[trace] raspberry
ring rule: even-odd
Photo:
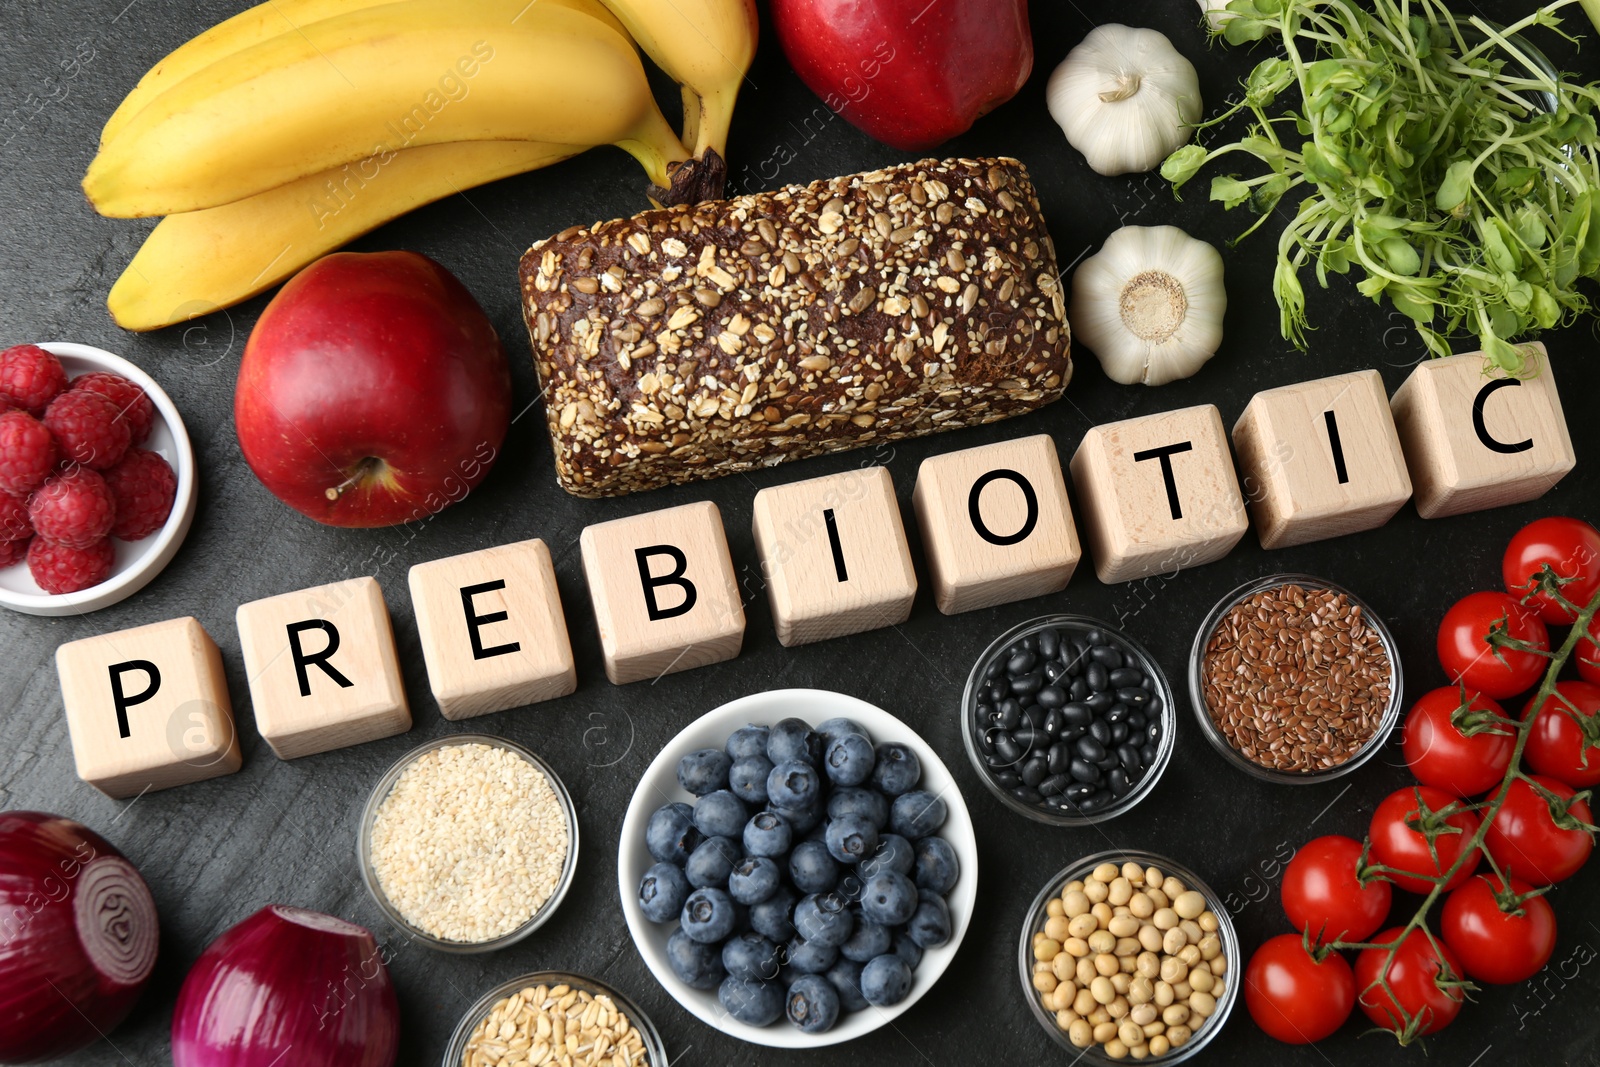
[[[28,503],[24,498],[0,493],[0,542],[8,542],[29,539],[34,532],[28,516]]]
[[[39,537],[63,547],[85,549],[109,535],[115,518],[115,503],[111,492],[101,475],[87,468],[75,467],[50,479],[30,498],[29,518]]]
[[[64,458],[96,470],[104,470],[119,462],[128,449],[131,439],[131,428],[129,422],[120,418],[118,406],[104,395],[88,390],[74,390],[63,394],[50,403],[44,415],[43,423],[54,436]]]
[[[13,403],[35,415],[40,414],[52,400],[67,388],[67,375],[54,355],[37,346],[26,344],[13,347],[0,352],[0,394]]]
[[[78,549],[53,544],[40,536],[32,540],[27,551],[27,561],[32,578],[46,593],[59,594],[75,592],[101,583],[111,576],[115,559],[115,550],[109,538],[96,541],[86,548]]]
[[[23,561],[33,538],[24,538],[10,541],[0,541],[0,568],[10,567]]]
[[[110,399],[118,408],[123,419],[128,422],[131,433],[131,444],[139,445],[147,438],[154,415],[154,405],[141,387],[129,379],[107,372],[93,372],[72,380],[71,390],[85,390],[98,393]]]
[[[57,457],[57,446],[49,430],[25,411],[13,409],[0,415],[0,492],[24,496],[39,487],[53,470]]]
[[[175,498],[177,482],[176,475],[165,459],[156,453],[133,447],[119,464],[104,473],[104,478],[115,503],[115,522],[111,529],[111,535],[124,540],[135,541],[145,538],[162,527],[171,513]]]

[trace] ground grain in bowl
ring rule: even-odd
[[[1357,754],[1378,731],[1390,699],[1393,670],[1379,633],[1364,621],[1362,609],[1341,592],[1290,584],[1259,591],[1230,609],[1207,640],[1202,667],[1206,711],[1229,744],[1249,760],[1267,769],[1311,774],[1339,766]]]
[[[563,1067],[647,1067],[649,1059],[640,1034],[610,998],[560,984],[553,987],[542,985],[527,988],[497,1002],[474,1030],[463,1053],[462,1067],[541,1067],[554,1064]]]
[[[564,806],[540,769],[512,750],[481,744],[450,745],[423,754],[405,768],[376,812],[371,834],[372,867],[385,897],[408,922],[434,937],[454,942],[481,943],[509,934],[527,922],[544,905],[560,881],[570,845]]]

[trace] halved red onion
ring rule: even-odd
[[[88,828],[63,817],[35,812],[0,812],[0,1064],[35,1063],[63,1056],[91,1045],[124,1021],[150,977],[158,953],[159,930],[155,903],[141,875],[115,848]]]
[[[398,1052],[399,1007],[380,949],[367,929],[327,915],[277,904],[263,909],[219,936],[201,955],[183,982],[172,1025],[173,1067],[393,1067]]]

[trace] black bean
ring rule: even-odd
[[[1111,743],[1114,745],[1120,745],[1126,741],[1129,735],[1129,724],[1125,721],[1120,721],[1112,724],[1111,731]]]
[[[1095,720],[1094,712],[1088,705],[1081,703],[1068,703],[1061,709],[1064,720],[1070,726],[1086,726]]]
[[[1072,781],[1071,777],[1065,774],[1049,776],[1038,785],[1040,793],[1046,796],[1059,795]]]
[[[1140,686],[1146,689],[1152,691],[1156,690],[1156,686],[1154,677],[1147,674]]]
[[[1053,809],[1062,809],[1068,806],[1068,803],[1064,797],[1058,795],[1046,797],[1044,803],[1049,807]]]
[[[1107,637],[1103,632],[1096,628],[1088,631],[1083,635],[1083,640],[1091,646],[1102,645],[1107,641]]]
[[[994,745],[996,753],[1008,766],[1014,764],[1022,758],[1025,751],[1010,734],[1002,734],[995,738]]]
[[[1093,764],[1074,757],[1070,764],[1069,772],[1073,778],[1081,782],[1091,782],[1098,783],[1101,779],[1101,770]]]
[[[1034,756],[1025,763],[1019,773],[1023,784],[1032,787],[1037,787],[1048,775],[1045,759],[1041,756]]]
[[[1091,691],[1086,680],[1080,676],[1074,678],[1069,689],[1069,700],[1077,702],[1085,701],[1089,696]]]
[[[1064,729],[1058,737],[1059,740],[1066,741],[1073,741],[1085,735],[1089,732],[1089,727],[1085,726],[1072,726]]]
[[[1144,710],[1149,714],[1159,713],[1164,704],[1163,700],[1159,693],[1151,692],[1149,700],[1145,706]]]
[[[1151,694],[1141,688],[1133,687],[1116,688],[1115,694],[1117,701],[1133,706],[1144,706],[1149,702]]]
[[[1052,739],[1028,725],[1022,725],[1012,732],[1011,737],[1016,745],[1025,752],[1047,745]]]
[[[1063,677],[1067,672],[1065,666],[1058,662],[1053,661],[1046,664],[1042,669],[1047,682],[1053,683]]]
[[[1126,794],[1132,787],[1132,783],[1125,772],[1119,768],[1110,771],[1107,777],[1107,783],[1113,796],[1120,798]]]
[[[1103,745],[1110,743],[1110,725],[1100,720],[1097,720],[1089,726],[1089,733],[1098,741]]]
[[[1007,770],[996,772],[993,777],[996,783],[1003,788],[1009,789],[1021,784],[1020,776],[1016,771]]]
[[[1035,696],[1037,703],[1047,709],[1059,708],[1067,703],[1067,694],[1061,687],[1051,684],[1039,689]]]
[[[1076,802],[1098,791],[1099,786],[1093,783],[1075,782],[1063,790],[1063,795],[1070,800]]]
[[[1004,668],[1004,659],[997,657],[989,663],[985,670],[984,676],[986,680],[992,681],[997,677]]]
[[[1108,772],[1119,767],[1120,763],[1117,756],[1114,751],[1108,751],[1107,756],[1103,759],[1099,760],[1094,764],[1103,772]]]
[[[1022,716],[1020,704],[1013,699],[1000,704],[995,714],[995,725],[1007,731],[1014,730],[1021,724]]]
[[[1097,694],[1107,689],[1108,673],[1105,667],[1098,662],[1093,662],[1088,667],[1084,675],[1090,689]]]
[[[991,729],[987,729],[978,733],[978,746],[981,752],[986,758],[995,755],[993,735],[995,731]]]
[[[1059,775],[1067,772],[1070,766],[1071,754],[1071,747],[1067,742],[1058,741],[1048,749],[1047,761],[1047,767],[1051,775]]]
[[[1007,660],[1006,667],[1007,673],[1014,677],[1024,675],[1032,670],[1037,660],[1036,656],[1032,651],[1022,650],[1014,654]]]
[[[1036,671],[1017,677],[1013,677],[1010,683],[1010,690],[1017,695],[1024,695],[1036,693],[1045,683],[1042,672]]]
[[[1046,717],[1045,710],[1032,703],[1023,705],[1023,717],[1025,724],[1036,730],[1042,730]]]
[[[1147,723],[1144,737],[1149,743],[1156,743],[1160,741],[1163,731],[1162,723],[1159,718]]]
[[[1116,648],[1105,643],[1100,643],[1090,650],[1090,656],[1094,663],[1101,666],[1109,671],[1121,667],[1124,663],[1122,653]]]
[[[1061,641],[1059,633],[1053,629],[1047,628],[1038,633],[1038,651],[1041,656],[1048,659],[1056,656],[1059,650]]]
[[[1117,754],[1122,767],[1128,772],[1136,772],[1142,768],[1142,759],[1138,748],[1131,744],[1126,743],[1120,745],[1117,749]]]
[[[1030,634],[1021,639],[1018,643],[1023,649],[1032,652],[1036,652],[1038,647],[1038,640],[1036,634]]]
[[[1104,759],[1107,753],[1106,747],[1091,735],[1078,739],[1073,746],[1075,754],[1085,761],[1093,763]]]
[[[1067,666],[1069,673],[1076,675],[1081,673],[1083,665],[1086,659],[1088,646],[1078,641],[1074,641],[1069,645],[1063,645],[1059,659]]]
[[[1136,734],[1142,734],[1145,728],[1147,721],[1143,712],[1136,710],[1130,714],[1126,720],[1130,731]]]
[[[1122,667],[1109,672],[1109,680],[1111,685],[1116,688],[1138,687],[1144,678],[1143,672],[1136,668]]]
[[[1078,810],[1085,814],[1091,814],[1105,807],[1114,799],[1110,793],[1102,791],[1088,797],[1078,804]]]
[[[1125,704],[1118,703],[1113,705],[1104,715],[1105,720],[1109,723],[1120,723],[1131,713],[1131,709]]]
[[[1023,785],[1019,785],[1011,790],[1012,795],[1026,803],[1038,803],[1040,796],[1036,789]]]
[[[1151,743],[1146,743],[1139,749],[1142,766],[1148,767],[1154,764],[1157,754],[1157,746]]]
[[[1103,713],[1115,704],[1114,696],[1109,692],[1100,691],[1091,693],[1084,702],[1094,711]]]
[[[1009,696],[1009,687],[1003,679],[999,681],[991,682],[985,691],[985,695],[989,703],[997,704]]]

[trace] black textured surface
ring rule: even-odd
[[[1340,783],[1294,790],[1249,780],[1209,750],[1184,706],[1176,756],[1156,791],[1139,809],[1097,830],[1053,831],[1005,811],[975,779],[958,740],[956,702],[968,665],[995,633],[1036,614],[1065,609],[1123,621],[1180,684],[1193,630],[1216,598],[1243,580],[1278,569],[1320,573],[1358,590],[1396,630],[1413,696],[1444,680],[1432,654],[1433,627],[1454,597],[1497,583],[1500,547],[1523,522],[1554,511],[1600,520],[1600,428],[1587,410],[1599,380],[1590,325],[1549,335],[1581,466],[1543,502],[1427,523],[1408,506],[1383,530],[1268,555],[1250,538],[1226,560],[1164,580],[1105,588],[1085,565],[1065,593],[947,619],[924,590],[905,626],[791,651],[776,644],[748,529],[756,489],[854,466],[863,453],[614,502],[575,501],[556,490],[539,408],[517,421],[502,462],[475,496],[411,533],[324,530],[277,504],[242,465],[230,420],[233,374],[262,300],[148,337],[125,336],[106,317],[102,300],[148,225],[96,218],[77,190],[102,122],[122,95],[163,53],[240,6],[217,0],[94,0],[68,5],[3,0],[0,41],[0,341],[71,340],[101,345],[134,359],[164,383],[184,413],[202,461],[202,500],[192,533],[174,564],[138,597],[82,619],[0,616],[0,804],[67,813],[105,833],[145,871],[163,914],[163,954],[153,986],[127,1025],[70,1062],[88,1067],[165,1064],[171,1006],[188,963],[220,931],[272,901],[312,907],[369,925],[390,945],[404,1016],[403,1065],[435,1065],[460,1014],[485,988],[532,968],[568,968],[602,977],[640,1001],[681,1064],[1069,1062],[1035,1025],[1017,985],[1015,947],[1025,906],[1046,878],[1075,857],[1113,845],[1146,847],[1182,860],[1243,906],[1236,918],[1246,949],[1287,927],[1275,898],[1280,858],[1315,833],[1361,834],[1377,800],[1406,780],[1397,748]],[[832,686],[876,703],[914,724],[954,769],[982,833],[980,906],[954,966],[897,1024],[851,1046],[806,1056],[741,1045],[692,1020],[649,975],[626,937],[615,892],[616,833],[637,774],[677,729],[723,700],[772,686]],[[424,739],[464,728],[502,733],[533,745],[556,766],[579,801],[584,843],[575,890],[549,925],[525,943],[492,957],[450,958],[398,942],[363,891],[354,862],[354,820],[371,784],[395,758]],[[197,615],[224,649],[247,759],[241,774],[124,803],[110,801],[76,780],[51,656],[58,642],[187,614]],[[236,603],[372,570],[378,559],[418,720],[410,735],[286,764],[275,759],[253,730],[232,613]],[[1270,294],[1270,233],[1226,256],[1231,305],[1223,351],[1194,379],[1157,390],[1112,386],[1084,353],[1067,399],[1036,416],[885,450],[906,515],[918,461],[936,453],[1044,430],[1068,456],[1090,424],[1199,403],[1216,403],[1230,423],[1257,389],[1376,365],[1393,390],[1422,351],[1402,323],[1340,283],[1329,294],[1310,289],[1311,352],[1299,353],[1279,339]],[[620,689],[605,681],[575,543],[585,524],[708,497],[721,507],[748,602],[749,634],[737,661]],[[430,705],[404,577],[409,564],[535,535],[552,546],[580,667],[580,691],[566,699],[453,726]],[[1032,168],[1065,266],[1122,223],[1175,223],[1219,243],[1245,224],[1208,204],[1201,188],[1179,205],[1154,177],[1104,179],[1090,173],[1047,117],[1041,91],[1051,68],[1094,22],[1129,17],[1161,27],[1200,68],[1207,100],[1220,101],[1250,65],[1244,54],[1203,44],[1190,0],[1138,5],[1035,0],[1036,74],[1018,98],[947,149],[952,154],[1014,153]],[[1206,1058],[1214,1062],[1587,1064],[1600,1060],[1595,910],[1600,864],[1594,864],[1551,895],[1562,929],[1555,961],[1532,986],[1485,991],[1425,1053],[1361,1034],[1360,1016],[1315,1049],[1289,1049],[1264,1039],[1240,1005]],[[516,257],[530,241],[567,227],[638,210],[641,173],[621,152],[608,149],[418,211],[358,243],[358,249],[416,248],[456,271],[486,307],[513,355],[517,411],[536,391],[517,308]],[[789,71],[769,34],[745,94],[732,141],[732,170],[754,189],[858,170],[905,158],[837,121],[803,123],[820,105]],[[1561,63],[1595,73],[1594,58],[1551,46]],[[1484,3],[1489,15],[1526,9],[1527,3]]]

